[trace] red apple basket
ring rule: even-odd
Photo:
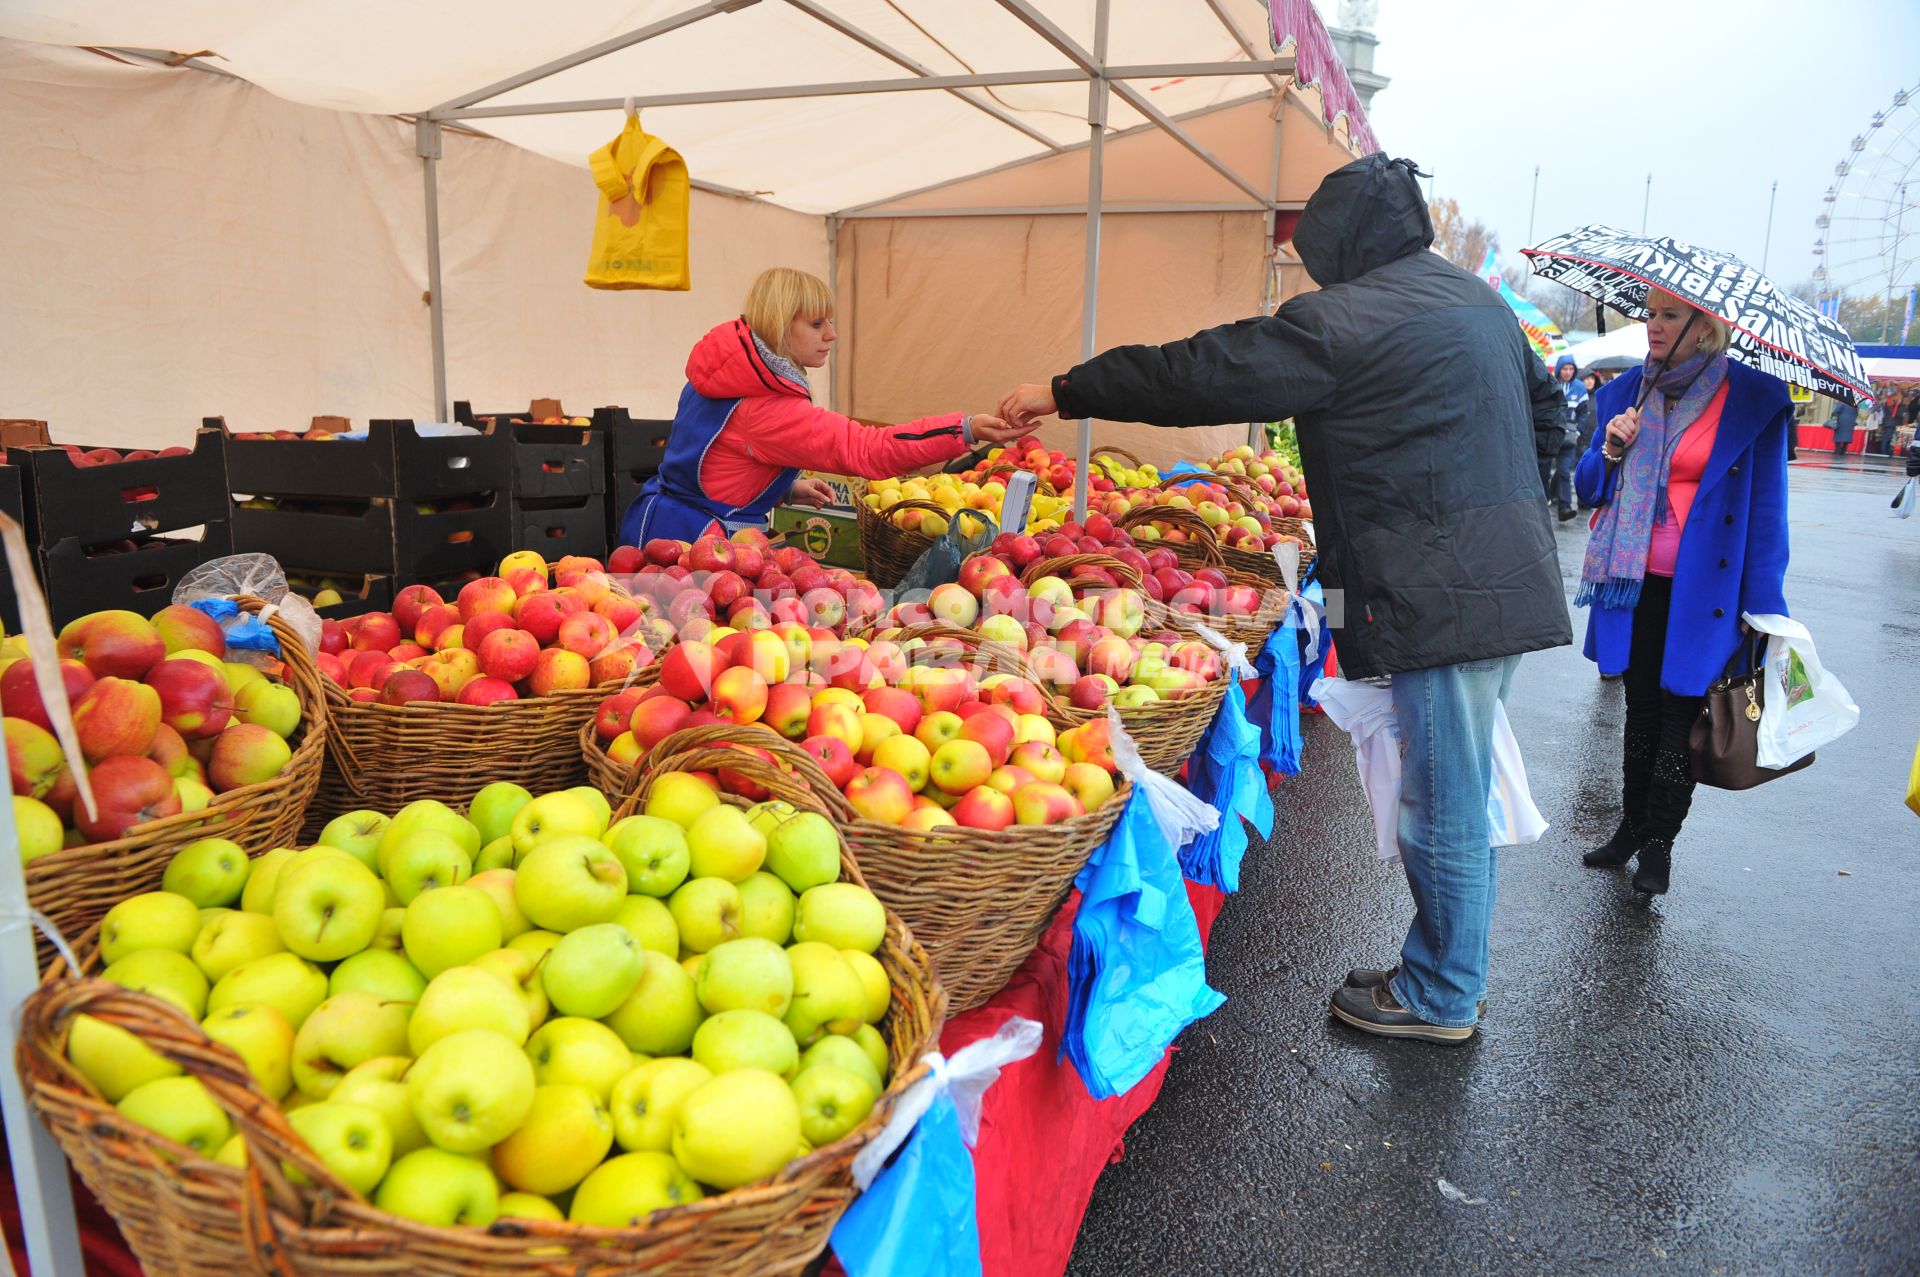
[[[295,631],[276,612],[267,622],[280,641],[287,685],[295,689],[302,719],[291,740],[292,758],[279,775],[261,783],[228,790],[200,811],[180,813],[133,827],[126,836],[113,841],[62,849],[35,858],[24,867],[30,903],[66,935],[78,935],[95,925],[113,905],[133,894],[158,889],[168,861],[185,845],[209,837],[227,838],[254,854],[295,842],[319,784],[329,713],[317,666]],[[243,597],[236,601],[242,610],[256,615],[268,606],[262,599]],[[42,945],[43,961],[51,953]]]
[[[1233,546],[1216,545],[1224,566],[1241,570],[1273,583],[1285,584],[1283,576],[1270,550],[1252,551]],[[1290,517],[1278,517],[1270,520],[1273,530],[1296,538],[1301,542],[1299,570],[1303,576],[1317,555],[1314,540],[1305,533],[1306,520]],[[1182,480],[1199,480],[1219,484],[1244,503],[1264,501],[1266,496],[1241,478],[1209,472],[1187,472],[1178,477]],[[1135,527],[1142,523],[1161,522],[1174,507],[1145,507],[1153,512],[1142,518],[1137,510],[1129,512],[1116,526]],[[1203,521],[1199,525],[1212,534]]]
[[[1044,934],[1090,854],[1107,839],[1132,789],[1122,777],[1113,795],[1094,812],[1046,825],[1011,825],[997,831],[950,825],[922,832],[861,817],[808,753],[767,728],[710,726],[682,731],[664,739],[636,769],[642,787],[658,772],[736,770],[744,747],[770,752],[781,767],[775,781],[761,785],[766,793],[827,816],[838,828],[871,888],[889,908],[898,912],[930,954],[954,1014],[978,1007],[1002,989]]]
[[[867,1119],[844,1139],[799,1157],[770,1179],[652,1214],[643,1226],[615,1229],[545,1221],[500,1220],[488,1227],[444,1228],[406,1220],[379,1210],[333,1175],[297,1134],[234,1052],[209,1040],[200,1027],[164,1001],[96,978],[74,978],[57,965],[23,1006],[17,1062],[29,1104],[113,1218],[150,1277],[361,1277],[374,1274],[438,1277],[508,1274],[548,1277],[734,1277],[803,1272],[826,1248],[832,1228],[855,1195],[850,1163],[886,1124],[905,1089],[929,1071],[922,1057],[936,1044],[947,1004],[930,958],[897,913],[891,911],[879,958],[892,984],[892,1006],[881,1028],[890,1048],[891,1082]],[[85,1014],[128,1032],[202,1082],[246,1142],[246,1170],[216,1163],[120,1115],[66,1059],[66,1043],[75,1016]],[[744,756],[730,763],[761,783],[777,783],[776,771],[760,759]],[[83,975],[98,971],[97,934],[89,933],[79,948]],[[842,841],[842,880],[865,884],[859,866]]]
[[[1187,539],[1179,543],[1158,542],[1136,543],[1171,550],[1188,571],[1210,568],[1220,572],[1229,585],[1254,589],[1259,601],[1254,612],[1242,614],[1217,613],[1203,619],[1224,636],[1258,649],[1284,617],[1290,599],[1276,573],[1274,579],[1226,563],[1227,549],[1218,542],[1213,530],[1193,511],[1176,507],[1142,507],[1131,510],[1114,524],[1127,532],[1146,524],[1183,531]],[[1268,567],[1274,566],[1271,556],[1267,556]]]
[[[883,511],[872,510],[864,503],[865,488],[856,497],[857,524],[866,565],[865,576],[882,588],[893,589],[936,539],[925,532],[900,527],[894,516],[914,511],[950,519],[953,513],[931,501],[906,499]],[[1045,477],[1036,475],[1039,493],[1058,495]],[[997,472],[1011,473],[1017,468],[1009,464],[995,468]],[[989,515],[997,520],[998,511],[988,511]]]

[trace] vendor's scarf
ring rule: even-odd
[[[1618,466],[1611,498],[1600,512],[1590,535],[1575,605],[1629,610],[1636,606],[1647,567],[1653,527],[1669,518],[1668,479],[1671,459],[1686,430],[1695,423],[1726,381],[1728,361],[1724,353],[1697,355],[1660,373],[1641,410],[1639,435]],[[1642,377],[1656,376],[1657,364],[1649,358]]]

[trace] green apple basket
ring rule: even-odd
[[[947,1004],[929,957],[896,912],[889,911],[887,935],[878,954],[892,987],[892,1005],[881,1028],[890,1049],[890,1084],[868,1118],[843,1139],[797,1158],[769,1179],[654,1213],[639,1227],[611,1228],[504,1218],[487,1227],[437,1227],[381,1211],[338,1179],[294,1131],[285,1114],[258,1086],[243,1061],[170,1004],[98,978],[97,927],[79,942],[79,976],[57,964],[23,1007],[16,1061],[30,1106],[113,1218],[150,1277],[359,1277],[376,1274],[434,1277],[511,1274],[547,1277],[735,1277],[802,1272],[825,1250],[832,1228],[853,1197],[852,1158],[882,1130],[906,1088],[928,1072],[922,1057],[936,1042]],[[202,1083],[246,1143],[247,1169],[216,1163],[123,1116],[67,1061],[66,1044],[76,1016],[84,1014],[130,1033]],[[777,783],[773,767],[744,755],[734,764],[763,783]],[[864,884],[859,867],[842,842],[842,880]]]

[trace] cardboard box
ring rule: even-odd
[[[851,510],[789,506],[777,506],[770,513],[770,526],[773,533],[785,535],[787,544],[798,546],[821,563],[856,570],[864,569],[865,560],[860,538],[857,517]]]
[[[19,447],[49,445],[51,441],[47,423],[39,420],[15,419],[0,419],[0,449]]]
[[[226,521],[228,504],[223,434],[217,430],[201,429],[189,454],[77,467],[64,448],[45,445],[9,449],[9,459],[21,467],[29,538],[42,551],[71,538],[90,548],[123,540]]]
[[[73,619],[98,610],[123,609],[150,616],[172,602],[174,588],[190,569],[233,552],[229,522],[221,520],[206,524],[197,535],[143,538],[130,550],[88,552],[87,545],[77,538],[67,538],[44,550],[38,555],[41,579],[56,630]]]
[[[601,493],[570,501],[514,502],[513,539],[514,548],[539,551],[550,563],[568,554],[588,556],[604,560],[608,551],[605,500]]]
[[[222,417],[208,417],[206,423],[226,434],[227,492],[251,496],[431,500],[498,492],[504,500],[511,488],[513,436],[506,425],[484,424],[477,435],[423,436],[412,420],[377,419],[369,423],[366,440],[289,438],[239,439]],[[351,425],[340,418],[315,418],[315,425],[332,434],[334,425]]]
[[[414,499],[377,498],[367,501],[282,501],[272,508],[253,508],[243,503],[233,510],[233,540],[242,551],[268,553],[284,564],[306,564],[323,555],[335,573],[390,575],[403,584],[474,570],[487,572],[513,549],[511,508],[505,493],[496,491],[471,498],[471,509],[422,508]]]

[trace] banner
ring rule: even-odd
[[[1535,304],[1515,292],[1507,282],[1497,263],[1495,247],[1490,245],[1478,273],[1507,303],[1514,313],[1529,342],[1543,361],[1551,364],[1557,354],[1568,348],[1569,343],[1552,319]]]

